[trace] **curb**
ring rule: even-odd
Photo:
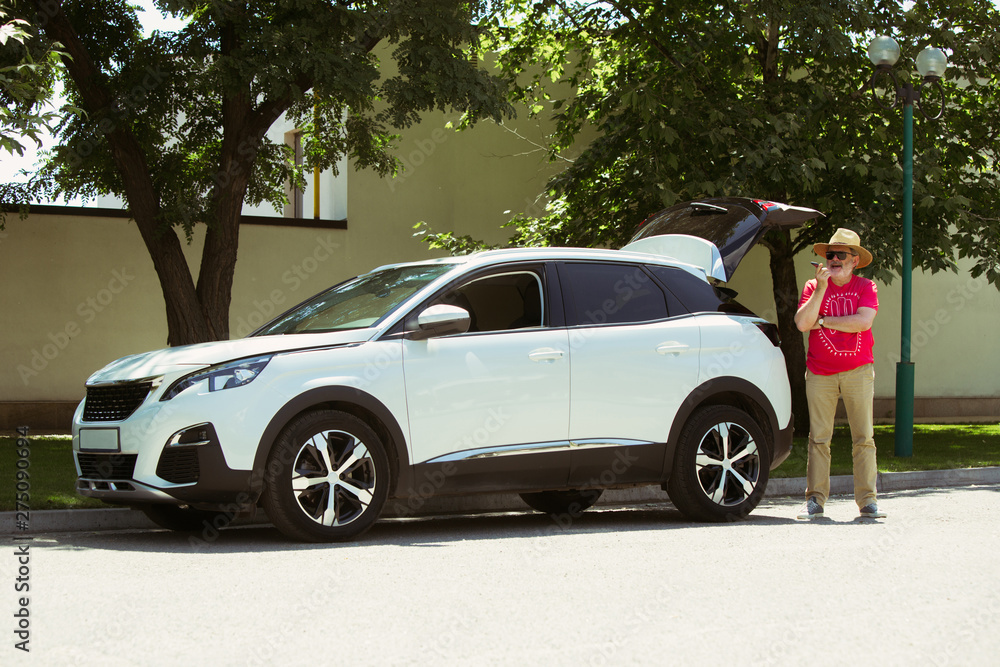
[[[55,532],[104,531],[158,528],[139,511],[125,508],[104,509],[46,510],[30,512],[29,529],[16,530],[16,512],[0,512],[0,535],[5,536],[41,534]],[[516,494],[484,494],[480,495],[400,499],[387,504],[384,514],[385,518],[404,518],[436,515],[531,511]],[[1000,466],[932,471],[888,472],[878,474],[877,488],[879,492],[1000,484]],[[623,489],[612,489],[605,492],[596,506],[607,506],[669,502],[665,493],[655,485]],[[805,478],[777,478],[769,480],[765,498],[793,497],[804,495]],[[849,475],[831,476],[831,495],[853,495],[853,477]],[[233,522],[234,526],[267,523],[266,517],[260,509],[253,517],[241,517]]]

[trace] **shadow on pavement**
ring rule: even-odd
[[[718,524],[689,522],[668,502],[623,505],[600,505],[574,517],[567,515],[553,516],[527,511],[517,511],[467,515],[442,515],[381,520],[369,531],[353,542],[314,544],[291,541],[269,524],[261,524],[217,530],[211,529],[201,534],[179,533],[162,530],[133,530],[44,534],[36,536],[32,542],[38,549],[105,550],[129,552],[230,554],[345,549],[386,546],[409,547],[446,547],[452,543],[476,540],[544,539],[590,533],[635,533],[644,531],[689,530],[712,531]],[[809,521],[795,519],[801,498],[766,498],[747,519],[727,525],[750,529],[772,526],[886,526],[902,519],[912,521],[915,517],[894,517],[891,500],[920,497],[947,501],[947,496],[972,489],[1000,492],[1000,485],[988,485],[893,491],[880,495],[880,504],[885,500],[888,519],[860,519],[849,496],[834,496],[828,509],[835,517]]]
[[[100,549],[129,552],[203,553],[222,554],[363,548],[367,546],[444,547],[451,543],[472,540],[538,539],[589,533],[630,532],[686,529],[711,530],[716,524],[690,522],[668,503],[621,506],[608,506],[593,508],[574,517],[569,515],[553,516],[532,512],[506,512],[472,515],[450,515],[381,520],[354,542],[314,544],[291,541],[269,524],[235,527],[218,531],[211,529],[201,534],[180,533],[163,530],[140,530],[76,533],[55,533],[37,536],[34,541],[35,547],[45,549]],[[755,527],[796,523],[795,519],[775,513],[772,506],[761,506],[746,519],[729,525]]]

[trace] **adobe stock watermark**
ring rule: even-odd
[[[188,546],[193,551],[204,551],[217,541],[222,530],[230,526],[235,519],[244,515],[249,516],[254,510],[255,504],[248,492],[240,492],[232,502],[226,503],[213,512],[209,512],[208,516],[201,522],[200,534],[188,536]],[[255,474],[255,479],[263,476]]]
[[[202,521],[199,533],[188,536],[188,546],[191,551],[202,552],[208,551],[219,538],[222,530],[230,526],[235,519],[242,516],[249,516],[256,512],[256,504],[248,488],[263,488],[264,471],[254,471],[251,475],[247,491],[240,491],[231,502],[221,504],[215,511],[208,512],[206,516]],[[271,459],[270,465],[274,466],[278,465],[291,466],[293,460],[290,453],[281,453],[281,459]]]
[[[600,325],[617,322],[613,316],[622,310],[628,303],[641,294],[651,280],[647,274],[636,266],[632,272],[623,276],[613,287],[615,298],[606,298],[597,309],[589,310],[585,313],[586,318],[582,328],[572,328],[569,332],[569,348],[574,351],[582,349],[597,332],[593,325]]]
[[[235,323],[234,332],[236,337],[241,338],[254,331],[284,310],[283,306],[288,296],[297,291],[318,271],[321,265],[330,260],[341,246],[333,240],[333,235],[328,233],[325,237],[321,236],[316,237],[316,244],[309,253],[282,273],[281,282],[287,288],[275,288],[262,300],[254,299],[254,310],[247,315],[239,317]]]
[[[295,637],[302,630],[302,618],[317,618],[355,596],[356,579],[346,572],[341,564],[334,560],[317,569],[308,589],[308,593],[296,597],[296,614],[272,618],[268,623],[267,632],[263,633],[247,648],[249,654],[245,659],[245,665],[269,666],[285,662],[288,658],[288,646],[280,640]],[[238,664],[235,653],[230,664]]]
[[[974,610],[970,610],[968,616],[963,616],[962,629],[956,633],[951,634],[928,656],[931,662],[938,667],[945,667],[951,665],[969,665],[968,651],[970,646],[974,646],[983,634],[991,635],[995,632],[1000,614],[1000,600],[995,596],[990,599],[988,604],[979,606]]]
[[[82,333],[84,327],[94,322],[128,286],[136,278],[127,268],[112,270],[110,278],[104,287],[78,304],[75,312],[80,318],[67,321],[65,325],[55,331],[48,332],[46,339],[40,346],[31,349],[30,361],[17,365],[18,375],[25,386],[29,386],[31,380],[37,377],[48,368],[50,364],[68,348],[74,339]]]
[[[415,480],[406,491],[406,497],[395,502],[392,509],[395,514],[402,517],[411,516],[420,510],[428,501],[436,496],[445,485],[450,477],[457,473],[458,469],[454,462],[445,461],[436,469],[425,472],[422,479]],[[466,451],[484,447],[493,441],[495,435],[501,431],[511,418],[501,406],[489,409],[481,425],[467,432],[448,449],[452,452]]]
[[[929,317],[916,320],[912,323],[910,344],[911,350],[911,359],[915,358],[921,350],[929,345],[931,341],[952,323],[954,316],[969,305],[989,283],[985,277],[981,276],[977,278],[971,278],[964,283],[950,290],[944,300],[951,308],[939,308]],[[893,363],[898,363],[902,358],[897,350],[887,356],[888,360]]]
[[[96,128],[96,135],[80,140],[68,147],[70,151],[70,166],[75,167],[82,163],[83,159],[90,156],[118,126],[121,122],[127,119],[139,105],[143,103],[148,95],[160,85],[167,75],[157,68],[147,65],[144,78],[125,95],[116,99],[112,107],[112,113],[98,121]]]
[[[600,493],[600,489],[613,487],[632,466],[639,461],[639,456],[632,456],[627,450],[621,449],[615,453],[615,457],[611,464],[598,475],[580,485],[585,491],[590,490],[594,493]],[[567,531],[589,506],[579,502],[574,502],[569,504],[565,512],[550,515],[552,520],[560,530]]]
[[[459,117],[446,120],[444,127],[436,127],[431,131],[429,136],[412,140],[403,150],[405,154],[399,158],[402,168],[398,174],[387,181],[390,192],[395,192],[396,188],[403,183],[434,154],[437,149],[455,134],[455,130],[450,127]]]
[[[248,489],[263,488],[266,470],[256,470],[251,473],[247,491],[240,492],[232,501],[222,504],[214,512],[210,512],[207,518],[202,521],[200,533],[189,537],[188,546],[193,551],[203,551],[209,549],[213,543],[218,540],[221,530],[229,526],[237,517],[254,511],[256,507],[255,499],[251,495]],[[273,450],[270,455],[266,465],[272,476],[280,475],[282,470],[292,466],[295,456],[293,452],[286,450]]]
[[[594,489],[614,487],[640,458],[632,455],[627,450],[621,449],[616,452],[611,463],[597,475],[579,485],[583,489]],[[581,504],[574,502],[567,507],[565,512],[549,515],[553,523],[546,526],[537,537],[548,537],[569,531],[590,505],[585,507]],[[524,558],[529,561],[533,558],[543,554],[551,548],[551,541],[542,539],[534,539],[530,541],[530,547],[524,551]]]
[[[30,596],[31,584],[31,566],[30,541],[34,538],[24,535],[16,534],[13,538],[15,563],[16,568],[13,589],[15,593],[14,632],[15,639],[14,648],[26,652],[30,652],[31,628]],[[31,453],[27,425],[16,428],[16,458],[13,483],[15,503],[15,527],[18,532],[30,530],[30,494],[31,490],[30,475]]]
[[[357,386],[361,390],[369,387],[374,383],[384,374],[387,369],[401,364],[403,357],[403,350],[401,342],[387,345],[381,345],[377,353],[374,357],[368,360]]]
[[[613,637],[606,641],[601,643],[597,651],[588,662],[590,665],[599,666],[613,664],[617,664],[616,656],[621,649],[658,619],[669,606],[671,586],[667,583],[661,583],[651,596],[645,595],[645,601],[634,606],[623,621],[615,626],[618,630]]]

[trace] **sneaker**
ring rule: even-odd
[[[822,505],[817,501],[815,497],[810,497],[801,513],[796,517],[799,519],[813,519],[822,518],[824,515],[824,510]]]
[[[860,510],[860,516],[864,518],[886,518],[886,513],[879,510],[876,503],[870,503],[861,509]]]

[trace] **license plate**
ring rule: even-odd
[[[80,450],[120,451],[119,436],[119,430],[116,428],[83,428],[79,430],[80,444]]]

